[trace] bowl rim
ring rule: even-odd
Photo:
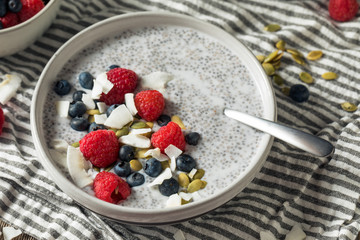
[[[128,224],[145,225],[155,225],[166,224],[184,221],[198,216],[215,209],[229,201],[244,189],[251,181],[260,170],[268,155],[272,146],[273,140],[272,136],[265,134],[264,135],[260,144],[263,148],[262,153],[257,153],[250,165],[242,174],[242,179],[247,180],[240,184],[233,183],[224,188],[221,192],[195,202],[177,207],[158,209],[138,209],[131,207],[120,206],[103,201],[81,190],[70,180],[66,178],[60,169],[49,160],[49,155],[42,146],[44,141],[40,135],[42,125],[39,124],[36,112],[40,110],[36,108],[39,101],[38,96],[47,73],[56,62],[57,56],[61,55],[67,48],[90,32],[100,28],[105,25],[130,19],[137,20],[140,18],[158,18],[177,19],[183,21],[191,22],[191,26],[200,26],[222,34],[221,38],[225,38],[239,46],[253,62],[256,69],[262,77],[264,81],[268,96],[271,100],[267,109],[264,109],[265,118],[269,120],[276,120],[276,102],[273,88],[268,78],[263,69],[252,52],[236,38],[217,26],[199,19],[189,16],[181,14],[161,11],[162,12],[144,12],[128,13],[108,18],[92,25],[86,28],[75,35],[59,48],[46,65],[40,77],[35,89],[31,105],[30,115],[31,129],[35,147],[40,161],[55,183],[69,196],[79,204],[107,218]],[[162,217],[168,214],[164,220],[151,218],[156,215]],[[224,195],[229,196],[225,199],[218,195]],[[191,209],[197,209],[196,214]],[[190,213],[188,217],[183,213]]]

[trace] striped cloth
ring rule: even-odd
[[[277,239],[283,239],[295,224],[300,224],[309,239],[355,239],[360,229],[360,147],[360,111],[346,112],[339,106],[343,102],[359,103],[360,81],[357,74],[360,70],[360,26],[358,18],[346,23],[337,23],[329,19],[326,0],[299,1],[227,0],[76,0],[64,0],[56,20],[41,38],[27,49],[14,55],[0,59],[0,73],[17,72],[25,77],[15,97],[3,107],[6,121],[0,141],[0,215],[2,220],[18,227],[28,234],[40,239],[170,239],[180,230],[187,239],[259,239],[261,231],[266,231]],[[282,38],[289,48],[294,48],[305,54],[312,50],[323,50],[324,58],[309,63],[305,69],[288,57],[284,57],[279,73],[285,80],[285,85],[290,86],[300,82],[298,74],[305,70],[314,76],[315,83],[308,86],[311,94],[308,101],[300,104],[292,101],[274,84],[277,101],[279,122],[320,136],[330,141],[337,147],[332,158],[315,158],[279,140],[275,141],[265,164],[258,175],[246,188],[227,204],[198,218],[169,226],[144,227],[123,225],[103,218],[79,206],[55,185],[37,159],[31,135],[29,118],[30,102],[39,76],[46,63],[58,48],[72,36],[89,25],[115,15],[143,10],[148,11],[163,10],[190,15],[218,26],[232,34],[252,50],[255,55],[261,54],[266,55],[274,50],[274,44]],[[274,33],[264,32],[263,27],[271,22],[283,26],[280,31]],[[321,80],[321,73],[335,71],[339,76],[337,80],[329,81]]]

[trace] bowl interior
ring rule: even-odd
[[[124,222],[144,225],[169,223],[188,219],[211,210],[227,202],[242,190],[253,178],[264,162],[272,143],[272,138],[268,135],[254,130],[225,117],[222,112],[225,107],[239,110],[271,120],[275,120],[276,116],[275,100],[272,88],[261,66],[249,50],[236,39],[222,30],[210,24],[183,15],[167,13],[146,13],[128,14],[107,19],[84,30],[62,46],[46,66],[36,87],[31,110],[31,122],[34,140],[41,162],[61,189],[80,204],[104,216]],[[132,69],[141,77],[152,72],[161,71],[173,74],[175,79],[170,81],[164,94],[166,101],[165,113],[172,115],[179,115],[188,128],[184,131],[198,131],[202,137],[201,143],[196,147],[188,146],[186,151],[196,159],[199,167],[205,169],[205,178],[208,184],[200,193],[201,199],[192,203],[173,208],[164,208],[165,197],[155,193],[145,185],[134,188],[130,200],[118,205],[106,203],[77,188],[66,175],[50,152],[48,143],[53,139],[61,138],[70,143],[80,140],[86,133],[73,131],[69,126],[69,120],[56,117],[54,106],[56,100],[71,99],[71,95],[61,98],[53,93],[52,88],[55,81],[63,78],[69,80],[75,89],[80,90],[76,77],[81,71],[88,71],[96,76],[112,64],[118,64],[125,68]],[[151,182],[152,178],[147,178],[147,182]],[[140,85],[137,91],[142,90]]]

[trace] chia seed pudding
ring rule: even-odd
[[[56,80],[67,79],[72,85],[72,92],[66,96],[61,97],[52,92],[48,93],[43,115],[44,133],[49,143],[54,139],[63,139],[69,144],[79,141],[87,132],[79,132],[70,128],[69,119],[57,117],[54,105],[57,100],[71,100],[72,93],[76,90],[82,90],[77,80],[78,74],[84,71],[89,71],[94,76],[105,71],[107,67],[113,64],[135,71],[139,77],[139,84],[135,93],[141,90],[141,77],[156,71],[160,71],[172,74],[175,78],[167,83],[167,87],[163,93],[166,103],[164,113],[171,116],[178,115],[182,120],[187,128],[184,132],[195,131],[201,134],[201,140],[197,146],[187,145],[185,152],[193,157],[197,163],[197,167],[206,170],[203,179],[207,182],[207,186],[198,192],[203,199],[219,192],[233,182],[250,164],[264,135],[260,132],[245,126],[224,116],[222,111],[225,107],[234,109],[258,116],[262,116],[263,104],[258,87],[239,57],[215,39],[191,28],[161,25],[157,26],[129,30],[101,40],[83,50],[70,59],[59,74]],[[145,175],[145,184],[132,188],[132,194],[118,205],[137,208],[150,209],[163,208],[168,197],[162,195],[147,186],[154,178]],[[83,189],[93,195],[91,188]]]

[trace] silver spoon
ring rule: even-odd
[[[330,155],[333,153],[334,149],[333,145],[329,142],[321,138],[311,134],[292,128],[282,125],[281,124],[240,112],[234,110],[226,109],[224,111],[225,115],[231,118],[239,121],[244,124],[269,134],[288,143],[305,151],[313,154],[320,157],[325,157]]]

